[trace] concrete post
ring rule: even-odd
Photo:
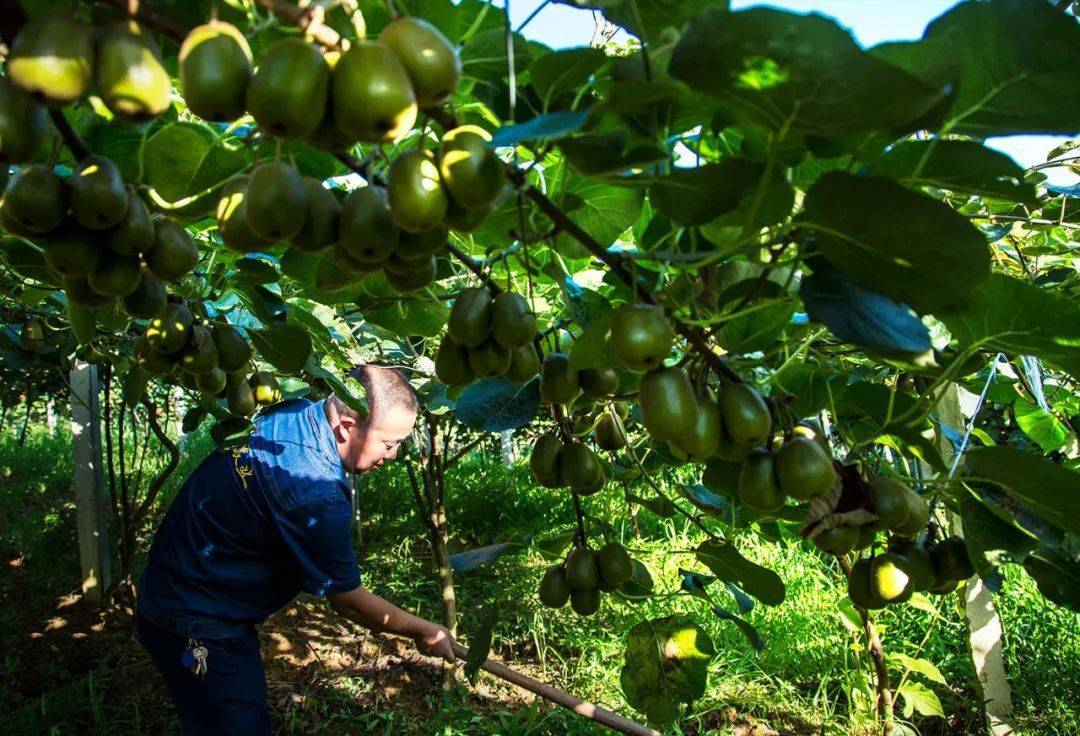
[[[89,602],[101,602],[105,589],[110,585],[110,563],[108,529],[108,505],[103,475],[99,399],[100,388],[96,366],[78,360],[71,369],[71,420],[79,550],[82,573],[82,592]]]

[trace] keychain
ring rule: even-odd
[[[207,662],[209,651],[203,644],[196,639],[189,639],[185,650],[182,655],[181,660],[182,666],[189,670],[193,675],[200,678],[204,676],[207,670]]]

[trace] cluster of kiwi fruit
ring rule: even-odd
[[[595,552],[586,545],[573,547],[561,564],[553,565],[546,570],[539,587],[539,598],[544,605],[551,608],[561,608],[569,602],[573,610],[581,616],[591,616],[599,610],[601,602],[601,592],[613,592],[630,580],[633,574],[633,561],[623,546],[616,542],[609,542]]]
[[[896,540],[890,551],[858,560],[852,567],[848,580],[848,596],[855,605],[868,610],[905,602],[916,592],[928,592],[941,595],[950,593],[975,573],[967,548],[962,538],[953,536],[928,545],[925,540]]]
[[[607,475],[603,462],[587,444],[574,440],[564,443],[556,433],[547,433],[538,438],[533,447],[530,456],[530,471],[537,483],[546,488],[568,488],[579,495],[588,496],[600,491],[606,483]]]
[[[395,141],[413,128],[420,108],[440,105],[448,100],[461,78],[461,63],[454,45],[436,27],[419,18],[404,16],[391,21],[374,40],[352,40],[345,51],[326,53],[299,37],[281,39],[268,48],[255,70],[252,52],[242,33],[227,22],[213,21],[192,30],[180,46],[179,70],[182,92],[190,110],[204,119],[227,122],[249,112],[261,129],[274,136],[306,139],[327,148],[343,149],[355,142],[384,143]]]
[[[284,240],[303,252],[317,252],[331,247],[335,264],[348,274],[361,276],[381,269],[391,286],[405,293],[431,284],[437,277],[437,255],[444,250],[450,229],[473,229],[483,220],[505,182],[501,163],[487,145],[488,133],[474,126],[465,126],[448,132],[437,155],[418,147],[399,156],[390,166],[386,186],[375,182],[349,192],[341,202],[337,193],[315,179],[303,176],[290,164],[280,161],[266,162],[228,182],[220,193],[216,211],[218,228],[223,244],[238,252],[258,252]]]
[[[45,12],[32,16],[13,39],[7,63],[7,76],[37,104],[56,108],[77,101],[91,92],[97,95],[117,118],[135,123],[145,122],[161,114],[170,105],[171,79],[163,65],[158,49],[150,34],[133,21],[122,21],[93,29],[68,14]],[[23,110],[32,134],[43,135],[43,120],[35,113]],[[32,137],[21,139],[26,151],[31,149]]]
[[[503,291],[493,297],[488,289],[483,287],[468,287],[459,292],[450,311],[446,335],[441,342],[435,358],[436,377],[449,386],[466,386],[475,380],[502,377],[514,383],[521,383],[532,379],[540,368],[540,361],[534,342],[537,336],[536,316],[528,301],[517,292]]]
[[[144,334],[134,341],[133,352],[137,364],[150,375],[163,379],[174,378],[182,386],[224,399],[231,414],[243,417],[250,416],[259,404],[274,404],[281,399],[280,389],[272,373],[258,370],[249,377],[247,372],[252,354],[250,346],[238,329],[226,323],[214,323],[198,320],[188,305],[178,301],[170,301],[159,315],[149,320]]]
[[[41,245],[47,264],[59,275],[70,302],[84,306],[102,306],[121,298],[124,310],[134,318],[147,319],[157,315],[166,306],[165,282],[179,280],[193,269],[199,258],[198,248],[183,227],[167,216],[151,214],[143,201],[127,188],[116,165],[106,157],[91,155],[81,161],[69,176],[63,176],[51,167],[37,164],[22,167],[7,181],[0,210],[0,223],[6,231],[32,240]]]

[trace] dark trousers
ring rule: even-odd
[[[271,734],[266,705],[266,683],[260,655],[257,633],[253,630],[241,637],[199,640],[209,650],[206,674],[197,677],[181,663],[189,639],[174,634],[137,615],[137,631],[139,639],[163,677],[177,710],[179,718],[187,736],[267,736]]]

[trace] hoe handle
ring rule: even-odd
[[[663,736],[659,732],[641,725],[624,717],[581,699],[571,694],[529,677],[499,662],[487,658],[481,668],[491,674],[537,695],[547,700],[628,736]],[[454,642],[453,647],[455,656],[463,660],[468,657],[468,649]]]

